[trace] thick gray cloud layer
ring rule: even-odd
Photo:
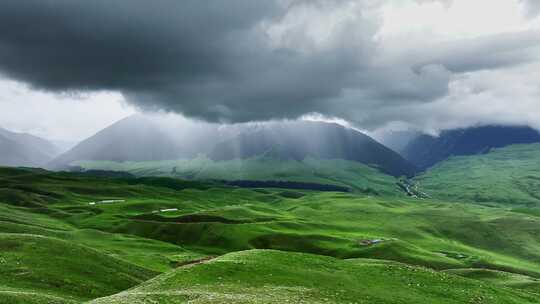
[[[276,7],[269,2],[237,1],[215,1],[206,4],[195,0],[179,1],[109,0],[82,1],[60,0],[8,0],[0,2],[0,57],[2,69],[10,76],[28,81],[37,86],[49,89],[152,89],[158,86],[167,86],[174,82],[179,83],[203,81],[233,72],[229,64],[244,46],[239,45],[250,35],[246,31],[263,18],[276,13]]]
[[[521,0],[522,4],[523,2],[525,12],[528,16],[533,17],[537,16],[540,12],[540,2],[537,0]]]
[[[122,92],[130,102],[144,108],[169,110],[212,121],[228,121],[237,122],[278,118],[293,118],[312,112],[345,118],[367,128],[374,128],[399,118],[395,112],[406,107],[420,109],[436,100],[447,98],[451,93],[451,82],[459,75],[475,71],[510,67],[536,60],[539,33],[533,32],[494,36],[411,48],[404,43],[403,51],[383,56],[385,44],[375,38],[381,25],[381,20],[375,9],[380,1],[324,0],[309,1],[279,0],[258,1],[248,0],[153,0],[99,0],[85,1],[63,0],[1,0],[0,5],[0,72],[11,78],[28,83],[37,88],[52,91],[78,91],[109,90]],[[410,122],[416,119],[407,114],[402,119]]]

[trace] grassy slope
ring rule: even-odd
[[[0,295],[1,303],[71,303],[116,293],[140,283],[163,271],[171,269],[175,264],[184,260],[190,260],[200,256],[175,245],[130,235],[116,234],[89,229],[79,229],[68,221],[67,217],[76,216],[79,212],[76,208],[66,211],[52,207],[61,202],[75,202],[87,195],[82,193],[95,192],[99,194],[99,187],[109,184],[106,180],[89,179],[50,173],[40,170],[0,168]],[[113,187],[112,192],[130,194],[132,189],[124,183]],[[78,189],[79,193],[69,191],[68,189]]]
[[[77,301],[49,295],[32,292],[22,291],[8,291],[2,290],[0,293],[0,299],[6,304],[74,304],[79,302]]]
[[[536,264],[540,257],[540,218],[534,218],[502,209],[462,204],[451,204],[425,201],[401,200],[336,193],[303,192],[304,196],[294,199],[282,197],[280,190],[266,190],[262,193],[244,189],[226,189],[215,188],[204,191],[188,189],[176,194],[172,200],[157,200],[140,197],[128,200],[124,203],[99,206],[100,213],[76,218],[79,228],[95,229],[116,233],[132,234],[180,245],[192,251],[199,251],[211,255],[255,248],[267,248],[314,253],[344,258],[365,257],[395,260],[439,269],[469,267],[487,267],[540,276],[540,266]],[[388,241],[375,246],[366,247],[359,244],[359,240],[383,238]],[[175,212],[152,214],[153,209],[178,208]],[[464,254],[464,258],[454,258],[453,253]]]
[[[342,193],[326,193],[272,189],[241,189],[163,179],[138,179],[134,180],[81,177],[71,174],[53,174],[40,171],[0,169],[0,232],[37,234],[92,248],[105,257],[123,260],[131,267],[149,272],[167,270],[176,265],[205,256],[256,248],[267,248],[312,253],[343,258],[373,258],[381,260],[391,260],[443,270],[452,269],[465,276],[466,268],[502,270],[510,275],[521,274],[533,283],[540,275],[540,218],[496,207],[414,200],[405,198],[388,198]],[[19,292],[39,292],[53,297],[56,293],[31,286],[20,286]],[[403,280],[415,280],[416,268],[404,268]],[[360,245],[359,240],[383,238],[385,242],[371,246]],[[90,205],[89,202],[107,199],[122,199],[117,203]],[[288,263],[288,255],[278,255],[273,261],[279,264]],[[151,213],[157,209],[178,208],[175,212]],[[528,292],[540,293],[537,285],[531,284],[527,287]],[[102,280],[91,274],[88,279],[98,284]],[[507,282],[500,280],[499,285],[515,287],[510,282],[513,278]],[[19,254],[32,256],[32,251],[25,249]],[[43,266],[57,268],[53,262]],[[126,277],[121,277],[120,281],[126,285]]]
[[[0,275],[2,279],[0,285],[2,292],[32,291],[68,299],[79,300],[90,299],[100,296],[112,294],[129,288],[151,278],[155,273],[114,258],[87,247],[48,237],[28,234],[0,234]]]
[[[361,259],[344,260],[299,253],[292,254],[275,251],[254,250],[229,254],[203,264],[187,267],[183,267],[147,282],[136,288],[111,297],[97,300],[91,303],[158,303],[237,303],[380,303],[494,303],[536,303],[536,296],[493,286],[479,282],[428,270],[394,263],[387,263]]]
[[[103,210],[87,204],[91,201],[104,200],[118,198],[134,198],[143,197],[149,199],[160,197],[171,200],[175,198],[175,189],[152,186],[162,182],[158,179],[147,179],[130,181],[83,177],[71,174],[54,174],[40,170],[24,170],[4,168],[0,168],[0,223],[0,232],[21,233],[31,233],[64,239],[103,250],[110,254],[140,265],[151,270],[162,271],[170,268],[170,262],[169,256],[183,254],[190,255],[191,253],[178,246],[162,242],[149,240],[131,235],[113,234],[91,229],[80,229],[79,222],[86,217],[99,215]],[[197,187],[194,183],[171,180],[166,186],[178,189],[188,186]],[[147,262],[147,255],[155,257]]]
[[[190,160],[162,161],[148,162],[127,162],[91,161],[80,161],[72,164],[88,169],[95,169],[121,171],[125,171],[138,176],[164,176],[188,179],[207,180],[256,180],[261,181],[274,180],[317,183],[344,186],[359,192],[383,194],[388,195],[397,195],[401,194],[397,187],[395,178],[381,173],[377,170],[357,162],[342,160],[326,160],[307,158],[303,161],[290,160],[286,161],[269,158],[254,158],[243,160],[220,161],[216,162],[203,157]]]
[[[532,292],[540,290],[540,279],[534,278],[527,276],[500,271],[495,270],[483,269],[456,269],[454,270],[447,270],[446,273],[453,274],[465,277],[483,281],[491,283],[496,285],[531,291]]]
[[[540,206],[540,144],[530,144],[528,145],[516,145],[500,149],[496,149],[487,154],[472,156],[454,157],[435,166],[416,179],[421,188],[433,196],[442,199],[446,199],[488,203],[500,203],[516,205]]]

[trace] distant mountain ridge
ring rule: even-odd
[[[303,121],[293,121],[295,122],[269,123],[254,131],[243,133],[229,140],[217,144],[210,154],[210,158],[217,160],[229,160],[237,158],[243,159],[261,155],[282,159],[304,160],[307,156],[324,159],[341,159],[355,161],[375,167],[385,173],[395,176],[405,175],[409,176],[415,173],[416,168],[395,152],[379,143],[370,137],[362,133],[334,123]]]
[[[426,135],[420,136],[410,142],[404,150],[402,155],[411,162],[421,169],[425,169],[430,167],[437,163],[446,159],[451,156],[471,155],[487,153],[493,148],[499,148],[515,144],[524,144],[540,142],[540,134],[537,130],[527,127],[487,126],[463,129],[459,129],[444,131],[437,137]]]
[[[101,131],[84,141],[52,162],[53,167],[64,168],[73,162],[98,160],[115,162],[172,160],[182,158],[194,158],[201,153],[216,161],[238,159],[245,159],[257,156],[261,156],[279,159],[288,159],[301,160],[307,157],[327,159],[341,159],[355,161],[375,167],[385,173],[396,176],[414,174],[416,168],[399,155],[363,133],[332,123],[300,121],[290,122],[273,122],[257,124],[242,124],[223,127],[204,123],[195,124],[184,127],[177,126],[173,127],[164,125],[142,116],[136,115],[120,121]]]
[[[104,129],[80,143],[67,152],[61,155],[50,164],[51,167],[61,167],[77,160],[99,160],[122,161],[162,160],[177,157],[179,154],[179,148],[174,140],[161,131],[152,121],[141,116],[137,115],[123,119]]]
[[[0,128],[0,166],[21,166],[36,167],[44,165],[58,154],[59,150],[54,144],[42,138],[28,134],[12,132],[6,129]]]

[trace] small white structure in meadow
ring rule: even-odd
[[[125,200],[101,200],[103,201],[90,202],[87,204],[91,205],[102,204],[119,203],[125,202]]]
[[[169,212],[173,212],[178,211],[178,208],[172,208],[168,209],[164,209],[156,210],[152,211],[152,213],[158,213]]]

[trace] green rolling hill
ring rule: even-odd
[[[278,303],[453,303],[535,303],[536,299],[534,295],[497,287],[490,284],[433,271],[423,268],[412,267],[398,263],[361,259],[342,260],[314,255],[298,253],[294,254],[268,250],[253,250],[228,254],[215,259],[188,267],[182,267],[171,272],[155,278],[131,290],[109,297],[90,302],[96,304],[109,303]]]
[[[309,157],[303,160],[282,160],[270,157],[254,157],[246,159],[215,161],[203,156],[197,158],[172,161],[120,162],[104,161],[79,161],[72,164],[90,170],[104,170],[126,172],[140,177],[153,176],[171,177],[194,180],[221,180],[280,181],[303,182],[340,186],[348,188],[356,192],[390,195],[403,195],[402,191],[396,185],[397,181],[395,177],[381,173],[376,169],[354,161],[340,160],[328,160]]]
[[[14,294],[31,291],[46,296],[61,297],[67,300],[82,300],[115,293],[139,284],[155,275],[155,273],[85,246],[77,245],[72,242],[40,235],[24,234],[2,233],[0,237],[1,259],[0,257],[1,270],[0,297],[4,294]]]
[[[158,297],[162,303],[184,303],[189,299],[196,303],[229,302],[252,303],[258,294],[264,303],[282,303],[285,298],[311,303],[326,298],[332,303],[380,303],[396,303],[420,301],[434,303],[533,303],[539,295],[540,265],[540,218],[506,207],[382,195],[283,189],[246,189],[220,184],[178,180],[163,177],[119,178],[97,177],[71,173],[54,173],[43,170],[2,168],[0,172],[0,233],[1,259],[10,265],[0,276],[0,292],[9,303],[74,303],[104,297],[96,303],[150,303]],[[383,292],[388,289],[405,291],[390,296]],[[315,276],[329,278],[323,284],[313,280]]]
[[[414,179],[421,189],[436,198],[448,200],[456,200],[480,203],[499,203],[506,204],[516,207],[525,206],[524,212],[540,214],[534,207],[540,206],[540,144],[524,144],[495,149],[486,154],[467,156],[456,156],[435,166]]]
[[[540,0],[85,0],[0,0],[0,304],[540,304]]]

